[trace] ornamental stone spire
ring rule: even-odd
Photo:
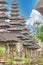
[[[39,1],[35,9],[38,10],[43,16],[43,0],[39,0]]]

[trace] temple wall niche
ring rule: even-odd
[[[20,42],[19,41],[16,45],[16,56],[19,58],[24,58],[25,56],[24,48],[22,43]]]

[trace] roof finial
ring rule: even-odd
[[[16,0],[13,1],[16,2]]]

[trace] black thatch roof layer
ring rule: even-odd
[[[6,0],[0,0],[0,4],[7,4]]]

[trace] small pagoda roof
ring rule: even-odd
[[[25,41],[26,40],[30,40],[27,38],[24,38],[20,39]]]
[[[5,7],[0,7],[0,11],[7,11],[9,10]]]
[[[23,36],[24,37],[19,37],[20,39],[28,42],[36,42],[36,39],[32,38],[34,37],[30,38],[29,35],[27,37],[22,34]]]
[[[24,36],[29,37],[29,33],[27,32],[22,33]]]
[[[28,38],[26,38],[23,36],[18,36],[19,39],[26,42],[27,43],[36,43],[36,41],[32,39]]]
[[[5,32],[1,33],[3,32],[0,32],[0,43],[2,41],[6,42],[4,41],[15,41],[13,42],[18,41],[20,40],[14,35],[16,34],[13,33]],[[28,46],[32,45],[34,44],[23,41],[23,45]]]
[[[12,41],[10,40],[15,41],[19,41],[21,39],[18,39],[14,33],[6,32],[0,32],[0,35],[1,41]],[[7,37],[7,38],[6,39],[6,37]]]
[[[30,39],[28,38],[32,39],[35,39],[33,35],[33,38],[31,34],[31,37],[30,34],[26,34],[25,36],[24,34],[24,37]]]
[[[30,30],[25,27],[24,27],[23,31],[25,31],[29,32]]]
[[[16,0],[15,0],[11,3],[14,4],[18,4]]]
[[[24,37],[19,39],[24,40],[28,42],[29,41],[34,41],[35,43],[35,39],[29,37],[29,34],[28,37],[26,37],[23,35]]]
[[[30,46],[27,46],[28,49],[35,49],[33,50],[38,49],[41,47],[39,45],[35,44],[34,44]]]
[[[12,20],[8,23],[11,25],[17,24],[21,24],[21,22],[19,21],[14,21]]]
[[[30,37],[30,34],[27,34],[27,36],[24,35],[24,38],[32,39],[35,40],[34,35],[32,38],[32,34]]]
[[[24,46],[32,46],[36,43],[34,42],[35,43],[28,41],[28,42],[23,40],[21,40]]]
[[[6,14],[2,13],[0,13],[0,17],[1,19],[4,18],[8,19],[8,16]]]
[[[20,20],[20,18],[16,16],[15,18],[15,16],[13,17],[14,16],[10,17],[11,22],[14,23],[12,22],[17,23],[19,23],[17,22],[24,24],[22,25],[26,25],[25,22],[25,21]]]
[[[17,4],[16,6],[12,6],[12,8],[15,8],[13,9],[18,8]]]
[[[30,30],[25,29],[24,28],[22,32],[21,32],[24,36],[29,35],[30,35]],[[26,25],[26,24],[25,23],[25,25]]]
[[[7,4],[6,0],[0,0],[0,4]]]
[[[31,42],[35,43],[35,40],[28,38],[24,38],[26,37],[20,38],[19,36],[19,39],[25,41],[29,43]]]
[[[20,20],[26,22],[25,18],[23,17],[25,16],[20,16]]]
[[[31,46],[32,44],[33,43],[28,43],[24,41],[23,45],[27,47],[27,46]]]
[[[32,42],[27,42],[23,40],[21,40],[25,46],[32,46],[36,44]]]
[[[13,16],[15,17],[11,16],[10,19],[11,20],[19,20],[19,17],[17,16]]]
[[[21,32],[24,36],[25,34],[29,35],[29,31],[24,31],[24,30]]]
[[[18,40],[14,34],[6,32],[4,32],[2,33],[1,31],[0,36],[1,40],[0,41],[18,41]]]
[[[12,8],[11,11],[18,11],[19,12],[18,8],[14,8],[16,9]]]
[[[23,36],[20,32],[20,31],[15,32],[17,31],[14,32],[10,32],[8,33],[15,34],[15,35],[20,41],[20,38],[23,38]]]
[[[17,6],[18,8],[18,3],[17,2],[13,2],[12,5],[13,6]]]
[[[2,14],[1,16],[0,14],[0,19],[8,19],[8,16],[4,14]]]
[[[26,27],[24,27],[23,31],[22,31],[23,34],[25,34],[25,32],[26,32],[26,34],[29,34],[30,36],[32,36],[31,32],[30,32],[30,29],[28,29]],[[24,32],[24,31],[26,31]],[[26,24],[25,24],[26,25]],[[24,33],[23,32],[24,32]]]
[[[14,21],[12,20],[8,23],[11,25],[20,25],[25,26],[27,24],[23,24],[23,23],[19,21]]]
[[[12,19],[10,22],[13,24],[21,23],[21,24],[26,26],[25,21],[20,20],[18,16],[18,19],[17,20],[15,19],[16,20]],[[10,17],[10,19],[11,19],[11,18]]]
[[[11,26],[8,30],[23,30],[24,27],[17,25],[19,26],[13,26],[15,27]]]
[[[12,28],[14,27],[6,29],[9,31],[22,31],[23,28],[18,28],[20,27],[16,28]]]
[[[24,16],[23,15],[21,16],[20,17],[21,20],[25,20]]]
[[[25,41],[29,42],[27,41],[31,42],[33,42],[31,41],[35,42],[35,40],[26,38]],[[26,39],[27,39],[27,40],[26,41]]]
[[[16,9],[12,9],[9,11],[14,12],[18,12],[20,11]]]
[[[9,24],[12,25],[12,28],[14,24],[14,28],[16,26],[17,27],[18,26],[23,28],[25,27],[21,27],[26,25],[21,23],[20,23],[17,23],[13,24]]]
[[[15,41],[13,42],[17,41],[20,42],[18,41],[22,41],[20,40],[13,34],[6,32],[8,33],[4,32],[2,33],[1,31],[0,36],[0,42],[3,41],[3,42],[10,41]],[[23,42],[23,45],[28,46],[33,44],[29,43]]]
[[[10,27],[9,23],[3,21],[3,22],[4,23],[0,22],[0,27]]]
[[[2,29],[1,27],[0,32],[6,32],[6,29]]]
[[[19,12],[15,13],[12,13],[11,11],[11,16],[19,16]]]

